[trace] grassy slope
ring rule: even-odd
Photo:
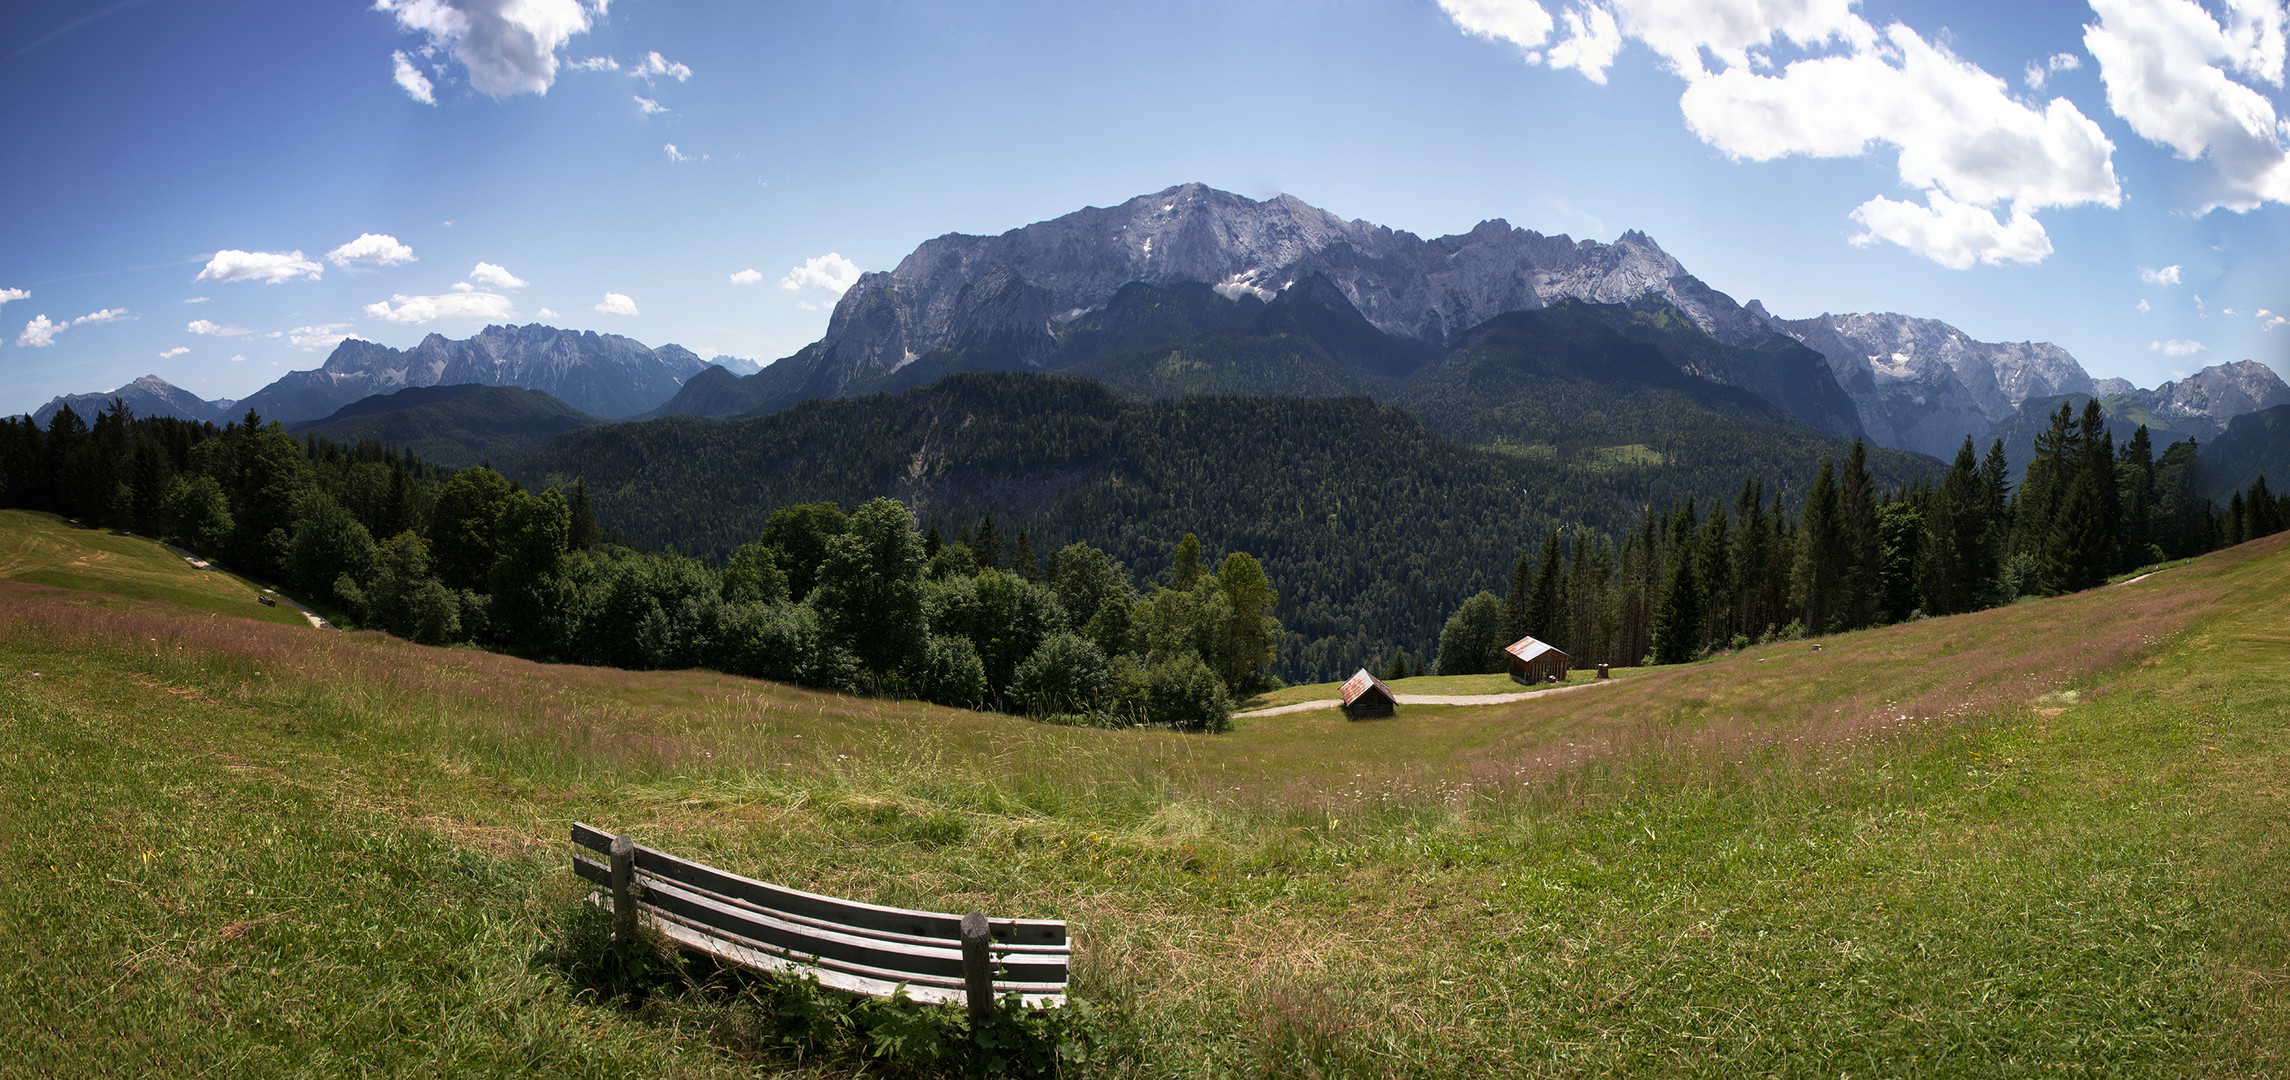
[[[163,601],[240,617],[303,627],[308,622],[290,606],[265,607],[255,600],[260,587],[220,570],[197,571],[160,544],[140,537],[79,528],[52,514],[0,509],[0,579]]]
[[[1652,672],[1602,690],[1495,707],[1421,710],[1371,724],[1311,712],[1250,722],[1224,738],[1050,728],[959,711],[821,695],[712,675],[571,668],[190,614],[170,605],[0,583],[0,746],[0,882],[0,1052],[29,1072],[711,1075],[748,1069],[743,1036],[699,1004],[658,999],[642,1013],[589,1005],[544,961],[578,889],[566,873],[565,823],[582,818],[736,870],[878,902],[1073,920],[1081,995],[1130,1007],[1160,1073],[1415,1075],[2268,1075],[2290,1069],[2289,875],[2290,554],[2279,536],[2092,594],[1919,623]]]

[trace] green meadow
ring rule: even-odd
[[[1599,689],[1349,723],[1332,709],[1242,721],[1226,736],[1067,728],[913,703],[836,696],[719,675],[556,666],[291,623],[149,543],[6,513],[0,532],[0,1072],[34,1076],[876,1076],[902,1072],[864,1048],[807,1057],[758,1034],[770,1024],[700,989],[612,997],[568,963],[586,919],[565,836],[576,819],[744,874],[875,903],[1069,920],[1076,943],[1074,991],[1125,1050],[1079,1074],[1178,1076],[2260,1077],[2290,1074],[2290,535],[2277,535],[2098,591],[1638,672]]]

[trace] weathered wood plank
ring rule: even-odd
[[[758,908],[828,924],[938,941],[960,941],[960,915],[866,904],[770,884],[712,868],[638,845],[636,867],[707,892],[732,898]],[[1066,925],[1058,920],[989,919],[996,941],[1003,944],[1062,946],[1067,945]],[[574,844],[608,855],[611,835],[577,822],[572,829]]]

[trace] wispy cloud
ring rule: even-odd
[[[199,335],[228,337],[245,335],[251,332],[249,328],[236,326],[222,325],[206,319],[197,319],[189,322],[186,326],[186,332]]]
[[[165,359],[171,359],[178,356],[186,354],[191,351],[188,346],[176,346],[160,353],[158,358]]]
[[[424,73],[415,65],[407,53],[401,50],[393,53],[393,80],[414,101],[427,105],[435,106],[434,86]]]
[[[75,326],[93,323],[104,323],[124,320],[131,317],[127,308],[106,308],[73,319],[71,324]]]
[[[2164,286],[2173,286],[2181,284],[2181,266],[2175,264],[2158,269],[2141,267],[2138,272],[2141,281],[2146,284]]]
[[[330,350],[350,336],[346,332],[351,324],[344,322],[296,327],[285,333],[289,344],[305,351]]]
[[[2173,357],[2186,357],[2195,355],[2207,350],[2207,346],[2199,342],[2173,339],[2162,341],[2151,341],[2148,347],[2152,351]]]
[[[645,115],[655,115],[669,111],[666,107],[661,105],[655,100],[639,95],[634,95],[634,100]]]
[[[671,78],[679,82],[687,81],[693,74],[692,69],[683,63],[665,60],[660,52],[652,51],[631,72],[633,76],[644,78],[649,82],[656,77]]]

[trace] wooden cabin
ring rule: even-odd
[[[1387,684],[1363,667],[1341,687],[1342,708],[1350,718],[1393,715],[1396,705],[1396,696]]]
[[[1552,681],[1564,683],[1569,667],[1569,655],[1549,644],[1529,636],[1507,647],[1509,674],[1515,681],[1532,686],[1544,685]]]

